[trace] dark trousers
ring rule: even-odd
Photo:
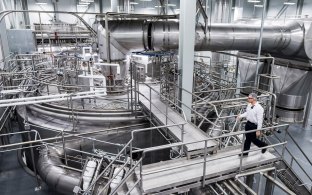
[[[267,146],[267,144],[258,139],[257,140],[256,132],[251,132],[253,133],[246,133],[245,135],[246,137],[244,145],[244,151],[246,151],[250,150],[251,143],[253,143],[257,146],[259,147],[263,147]],[[257,125],[248,121],[247,122],[245,126],[245,131],[248,132],[248,131],[257,129]],[[247,154],[249,153],[244,153]]]

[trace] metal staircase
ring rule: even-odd
[[[305,153],[298,144],[290,133],[287,131],[285,135],[285,140],[293,143],[290,149],[289,144],[281,151],[276,149],[275,152],[283,157],[280,162],[276,164],[277,172],[277,177],[291,190],[297,194],[304,195],[312,195],[312,179],[311,177],[312,163]],[[281,139],[274,131],[272,138],[276,140],[281,141]],[[299,161],[297,156],[303,157]],[[272,140],[266,140],[272,144]],[[305,164],[306,166],[302,165]]]
[[[297,194],[304,195],[309,195],[311,194],[307,188],[299,178],[297,175],[289,165],[283,160],[281,160],[276,167],[278,168],[277,175],[278,177],[289,189]]]

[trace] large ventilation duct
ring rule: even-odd
[[[108,21],[108,28],[110,32],[111,44],[111,60],[117,60],[122,56],[114,54],[114,50],[118,50],[120,55],[128,52],[144,50],[144,49],[155,50],[161,50],[178,49],[179,29],[179,23],[175,21],[162,21],[148,22],[145,20],[121,20],[119,21]],[[312,57],[312,31],[310,28],[310,21],[292,21],[285,24],[274,22],[266,22],[264,26],[262,50],[269,53],[273,56],[284,58],[288,58],[308,62]],[[207,34],[204,33],[204,27],[200,25],[196,25],[196,30],[195,51],[214,51],[235,50],[253,52],[258,51],[260,32],[260,24],[250,23],[243,24],[241,23],[233,24],[215,24],[209,25]],[[97,29],[103,32],[99,33],[100,48],[102,60],[107,58],[107,49],[105,46],[106,41],[105,34],[105,23],[101,22],[102,26]]]

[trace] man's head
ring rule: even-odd
[[[256,103],[257,101],[257,95],[254,93],[250,93],[248,96],[248,102],[252,104]]]

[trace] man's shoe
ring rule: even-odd
[[[238,154],[239,157],[244,156],[242,157],[247,157],[248,155],[248,153],[244,153],[242,154]]]
[[[262,154],[264,154],[267,150],[267,148],[261,150]]]

